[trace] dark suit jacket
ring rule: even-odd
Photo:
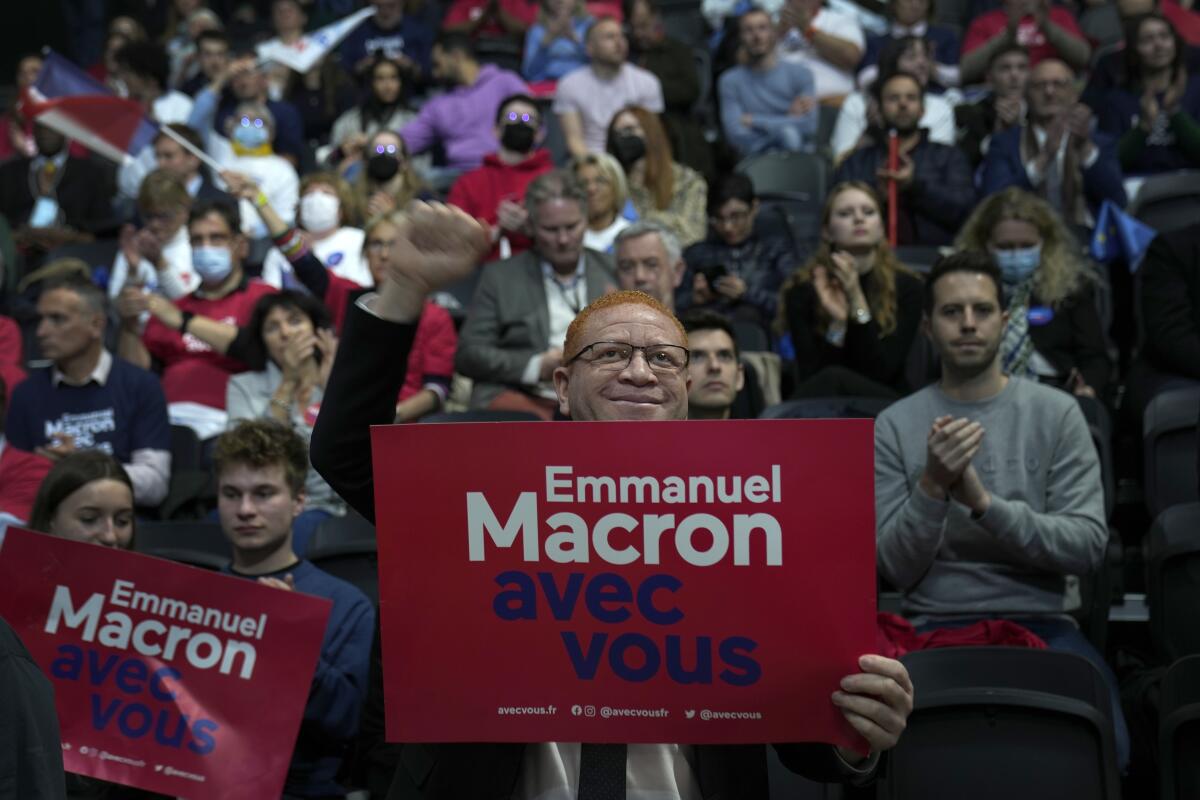
[[[455,366],[458,372],[474,380],[471,408],[484,408],[503,390],[521,387],[522,374],[531,357],[546,350],[550,331],[546,292],[538,255],[532,250],[514,257],[485,265],[460,334]],[[610,287],[617,285],[610,257],[606,254],[584,250],[588,303],[599,297]]]
[[[1010,186],[1016,186],[1027,191],[1034,191],[1021,157],[1020,142],[1024,127],[1013,127],[994,135],[983,163],[981,181],[981,195],[986,196]],[[1093,131],[1092,140],[1099,150],[1098,157],[1091,167],[1082,171],[1084,193],[1088,205],[1094,216],[1105,199],[1109,200],[1121,207],[1125,207],[1126,199],[1122,174],[1117,157],[1115,139],[1105,134]]]
[[[354,356],[335,359],[311,442],[311,463],[341,497],[368,520],[375,521],[374,490],[369,426],[390,423],[395,417],[394,401],[402,385],[417,325],[401,325],[376,318],[356,305],[349,307],[339,350]],[[510,798],[519,774],[525,745],[489,743],[407,744],[400,747],[399,764],[388,800],[458,800],[462,798]],[[696,769],[702,796],[709,800],[768,798],[766,756],[763,746],[698,746]],[[846,778],[832,747],[821,744],[774,745],[785,766],[814,780],[833,782]]]
[[[56,191],[56,198],[68,226],[77,230],[94,233],[103,232],[115,227],[115,219],[110,205],[114,190],[108,172],[91,160],[67,157]],[[35,198],[31,191],[30,170],[31,158],[17,158],[0,165],[0,210],[14,230],[26,223],[35,203]]]
[[[1200,223],[1173,233],[1159,235],[1153,241],[1136,277],[1141,288],[1139,314],[1144,331],[1141,354],[1153,367],[1164,372],[1200,380]]]

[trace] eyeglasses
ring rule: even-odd
[[[567,364],[582,359],[596,368],[607,371],[622,371],[630,365],[635,351],[641,351],[648,366],[654,371],[666,373],[677,372],[687,367],[690,356],[689,350],[681,346],[665,344],[639,346],[618,342],[603,341],[590,344],[581,349]]]
[[[251,118],[243,116],[240,121],[241,127],[251,127],[262,128],[264,125],[264,121],[260,118]]]
[[[519,121],[528,124],[536,126],[539,123],[535,116],[528,113],[523,113],[519,114],[514,111],[509,111],[506,116],[507,121],[515,123]]]
[[[392,155],[397,155],[399,152],[399,148],[393,144],[385,145],[379,144],[381,145],[376,145],[374,149],[376,153],[381,155],[385,154]]]

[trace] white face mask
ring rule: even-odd
[[[323,191],[314,191],[303,196],[300,203],[300,215],[305,229],[314,233],[322,233],[339,227],[340,221],[339,215],[340,205],[338,198]]]

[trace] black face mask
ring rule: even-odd
[[[366,166],[368,176],[378,182],[386,182],[396,175],[400,167],[399,161],[396,157],[386,154],[374,154],[368,160]]]
[[[514,124],[507,124],[503,126],[500,139],[501,146],[513,152],[526,153],[532,149],[536,135],[536,130],[531,126],[519,122]]]
[[[611,153],[626,169],[646,155],[646,146],[643,138],[635,134],[619,134],[613,137],[610,146]]]

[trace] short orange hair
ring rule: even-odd
[[[676,316],[664,305],[659,300],[644,292],[636,290],[622,290],[603,295],[584,308],[569,325],[564,345],[564,364],[573,359],[586,344],[581,341],[584,327],[592,314],[601,310],[622,305],[639,305],[648,307],[670,319],[677,330],[683,342],[687,343],[687,335],[683,326]]]

